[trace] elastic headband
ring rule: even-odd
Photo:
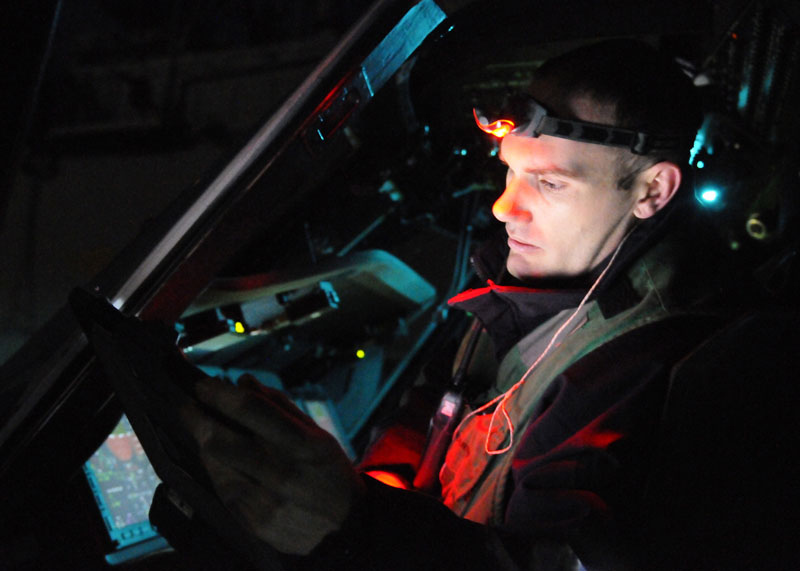
[[[634,154],[645,155],[660,151],[688,149],[687,137],[679,135],[655,135],[640,131],[629,130],[607,125],[558,118],[549,115],[546,108],[529,95],[523,95],[515,98],[511,108],[505,113],[504,117],[490,122],[478,109],[472,109],[476,123],[480,129],[500,139],[510,133],[537,138],[543,134],[582,142],[627,148]]]

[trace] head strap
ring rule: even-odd
[[[491,122],[477,109],[473,110],[476,123],[482,130],[500,138],[510,133],[537,138],[541,135],[548,135],[582,142],[627,148],[634,154],[643,155],[670,150],[688,149],[691,143],[686,136],[678,135],[655,135],[644,132],[620,128],[613,126],[561,118],[550,116],[546,108],[529,95],[524,95],[508,113],[506,117]]]

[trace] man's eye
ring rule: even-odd
[[[550,190],[559,190],[563,188],[564,184],[560,183],[556,183],[545,179],[540,179],[539,184],[544,188]]]

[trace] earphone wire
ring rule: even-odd
[[[511,449],[514,443],[514,426],[504,405],[516,391],[523,386],[528,377],[550,351],[561,334],[577,316],[608,272],[627,239],[635,229],[635,225],[623,238],[620,242],[603,270],[595,280],[576,308],[569,317],[558,329],[551,338],[548,344],[539,356],[528,368],[521,378],[514,385],[504,392],[470,413],[462,420],[461,426],[470,418],[486,410],[496,403],[498,403],[493,412],[486,435],[484,446],[485,452],[490,455],[500,455]],[[509,428],[509,442],[504,448],[491,450],[490,438],[496,421],[498,410],[502,413],[504,419]]]

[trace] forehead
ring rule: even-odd
[[[499,157],[514,169],[519,170],[554,173],[589,182],[604,182],[616,173],[617,154],[614,150],[603,146],[544,135],[536,138],[510,134],[501,140]]]

